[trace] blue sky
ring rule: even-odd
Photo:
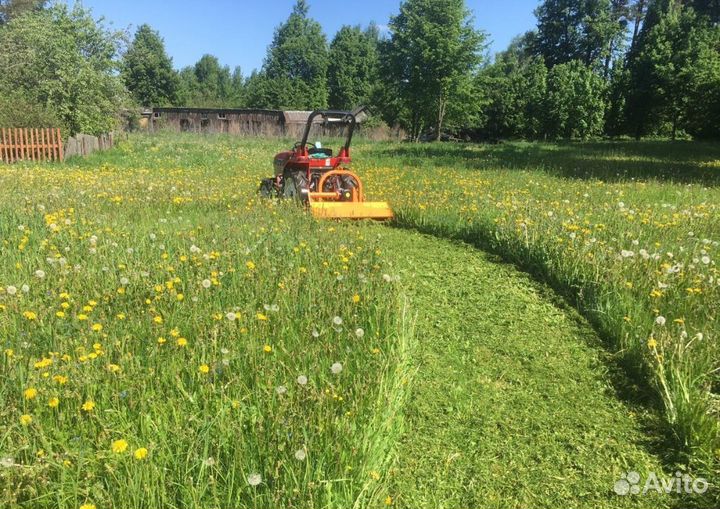
[[[177,68],[193,64],[206,52],[218,57],[221,63],[232,68],[239,65],[246,76],[261,65],[275,28],[289,15],[295,0],[267,0],[261,1],[233,0],[84,0],[81,4],[91,9],[96,17],[102,16],[117,29],[131,28],[132,33],[140,24],[147,23],[160,32],[165,41],[167,50]],[[487,32],[491,53],[504,49],[514,36],[534,27],[535,23],[533,12],[539,0],[466,0],[466,4],[474,13],[476,26]],[[400,0],[309,0],[311,16],[320,22],[329,40],[343,24],[359,24],[365,26],[373,20],[380,26],[386,25],[390,16],[398,12]]]

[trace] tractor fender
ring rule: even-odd
[[[290,159],[293,153],[292,151],[285,151],[279,153],[274,156],[273,162],[274,174],[277,176],[283,174],[285,167],[287,163]]]

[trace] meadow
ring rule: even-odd
[[[718,274],[720,146],[686,143],[506,144],[498,145],[357,143],[354,157],[370,198],[388,199],[398,216],[394,225],[314,221],[292,204],[260,201],[255,194],[258,179],[269,174],[271,156],[289,141],[163,135],[134,136],[114,150],[57,166],[0,168],[0,462],[0,503],[10,507],[352,507],[443,505],[411,494],[428,488],[467,491],[466,496],[446,503],[510,506],[592,503],[637,506],[631,499],[611,498],[613,478],[634,465],[671,471],[679,465],[707,476],[717,475],[717,304],[720,293]],[[522,466],[545,450],[548,463],[535,473],[516,473],[523,493],[503,481],[479,488],[433,470],[448,442],[467,438],[449,425],[445,436],[424,443],[417,416],[434,411],[436,430],[479,413],[463,391],[474,391],[479,372],[484,393],[498,392],[482,408],[508,431],[492,438],[478,432],[466,447],[488,440],[489,462],[507,453],[509,464]],[[416,236],[405,228],[474,245],[520,267],[561,295],[593,325],[575,328],[572,311],[558,311],[516,272]],[[592,479],[582,492],[538,489],[559,462],[567,463],[577,481]],[[502,366],[488,356],[485,372],[465,340],[480,325],[502,355]],[[507,442],[540,415],[546,423],[558,418],[558,429],[542,424],[536,442]],[[579,443],[572,459],[558,436],[576,437],[590,429],[593,442]],[[423,342],[436,345],[431,363],[417,362]],[[515,315],[491,320],[502,298]],[[516,390],[517,401],[498,406],[506,390]],[[507,337],[505,331],[512,319],[524,326]],[[416,245],[425,246],[426,258],[410,258]],[[414,277],[419,260],[433,272]],[[644,432],[655,445],[651,454],[641,443]],[[470,459],[461,461],[468,473],[480,467]],[[546,405],[536,398],[551,386]],[[458,384],[443,388],[439,376]],[[458,296],[439,292],[454,287]]]
[[[660,401],[669,429],[668,440],[682,461],[696,461],[711,471],[719,453],[717,391],[720,386],[717,310],[720,299],[720,275],[716,261],[720,242],[720,148],[717,144],[652,142],[609,142],[577,144],[511,144],[495,146],[424,145],[387,148],[387,159],[368,164],[369,191],[392,200],[399,212],[399,223],[443,237],[458,238],[498,254],[552,285],[591,320],[635,380],[645,384]]]

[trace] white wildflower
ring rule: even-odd
[[[260,474],[256,473],[251,473],[253,474],[248,475],[247,480],[248,484],[253,487],[257,486],[262,483],[262,478]]]

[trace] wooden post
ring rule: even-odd
[[[27,144],[26,133],[27,133],[26,129],[21,128],[20,131],[20,138],[21,152],[22,160],[25,161],[27,160]]]
[[[60,128],[56,128],[56,133],[58,146],[59,160],[62,162],[64,158],[63,147],[62,139],[61,135]]]

